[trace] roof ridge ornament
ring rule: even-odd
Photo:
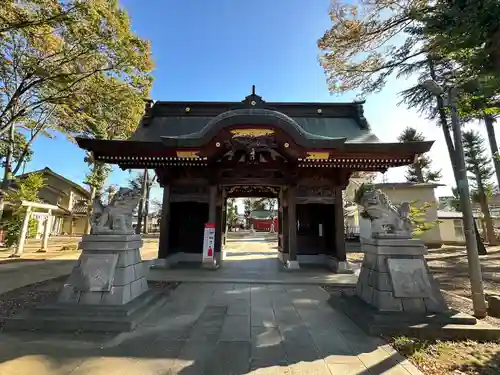
[[[256,107],[262,106],[265,102],[262,98],[262,97],[256,94],[255,85],[252,85],[252,92],[250,95],[246,96],[242,103],[249,106]]]

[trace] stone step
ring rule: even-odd
[[[329,301],[331,306],[341,311],[359,326],[366,333],[373,336],[406,336],[421,339],[460,339],[483,340],[496,340],[500,338],[500,328],[484,324],[472,316],[451,310],[445,313],[422,315],[410,314],[406,312],[379,312],[356,296],[344,296],[342,297],[332,297]]]
[[[90,332],[126,332],[131,331],[153,311],[165,303],[168,293],[156,289],[150,290],[128,304],[114,309],[110,306],[70,306],[61,306],[57,309],[40,308],[31,310],[22,314],[13,316],[5,321],[4,330],[8,331],[23,330],[38,330],[48,332],[71,332],[75,331]],[[91,310],[94,314],[90,314]]]
[[[72,316],[76,315],[83,316],[99,316],[104,318],[108,316],[117,317],[126,317],[131,315],[140,308],[145,303],[149,303],[157,298],[157,293],[151,293],[151,290],[148,291],[126,304],[121,306],[111,305],[83,305],[63,303],[59,304],[44,305],[36,308],[37,312],[41,315],[50,316],[55,314],[61,316]]]

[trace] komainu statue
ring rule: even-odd
[[[141,193],[140,189],[132,189],[121,187],[112,198],[109,204],[106,206],[102,203],[99,197],[94,198],[91,220],[91,234],[134,234],[134,230],[132,224],[132,215],[141,198]]]
[[[386,194],[380,190],[376,189],[370,184],[362,184],[355,194],[355,203],[362,206],[364,210],[363,215],[371,220],[372,226],[372,237],[385,238],[412,238],[412,224],[409,217],[410,210],[410,206],[409,202],[404,202],[398,207],[394,206],[389,200]]]

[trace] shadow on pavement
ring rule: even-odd
[[[379,347],[385,343],[381,339],[367,336],[346,316],[326,305],[326,292],[316,287],[306,290],[300,287],[228,285],[226,289],[219,283],[216,291],[201,302],[191,300],[196,297],[188,294],[200,289],[211,290],[206,285],[182,285],[172,294],[164,305],[147,318],[135,332],[113,335],[80,333],[70,334],[51,334],[34,332],[4,333],[0,335],[0,371],[1,375],[24,374],[118,374],[129,373],[152,374],[187,374],[243,375],[255,370],[267,370],[269,374],[285,374],[289,365],[297,372],[320,374],[361,373],[381,374],[400,364],[402,357]]]

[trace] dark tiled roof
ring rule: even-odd
[[[81,200],[81,201],[76,202],[73,206],[71,213],[75,215],[87,215],[87,203],[85,200]]]
[[[262,108],[260,109],[240,109],[223,112],[213,116],[169,113],[163,113],[160,111],[154,112],[147,122],[142,122],[130,139],[137,141],[148,142],[161,141],[161,137],[168,137],[191,138],[204,132],[204,128],[216,119],[219,115],[235,113],[243,111],[247,111],[249,116],[258,116],[266,112],[268,118],[270,113],[288,118],[290,122],[296,124],[298,129],[306,139],[317,140],[321,140],[346,139],[346,143],[368,143],[379,142],[379,139],[369,130],[368,126],[363,125],[358,117],[354,115],[350,116],[346,114],[342,116],[330,116],[309,114],[309,116],[290,116],[286,113]],[[160,103],[160,105],[169,105],[169,103]]]
[[[38,173],[49,174],[67,183],[73,187],[77,190],[82,194],[88,197],[90,197],[90,192],[86,189],[78,184],[51,170],[50,168],[46,167],[45,168],[38,170],[32,171],[18,176],[16,177],[21,179],[31,174]]]

